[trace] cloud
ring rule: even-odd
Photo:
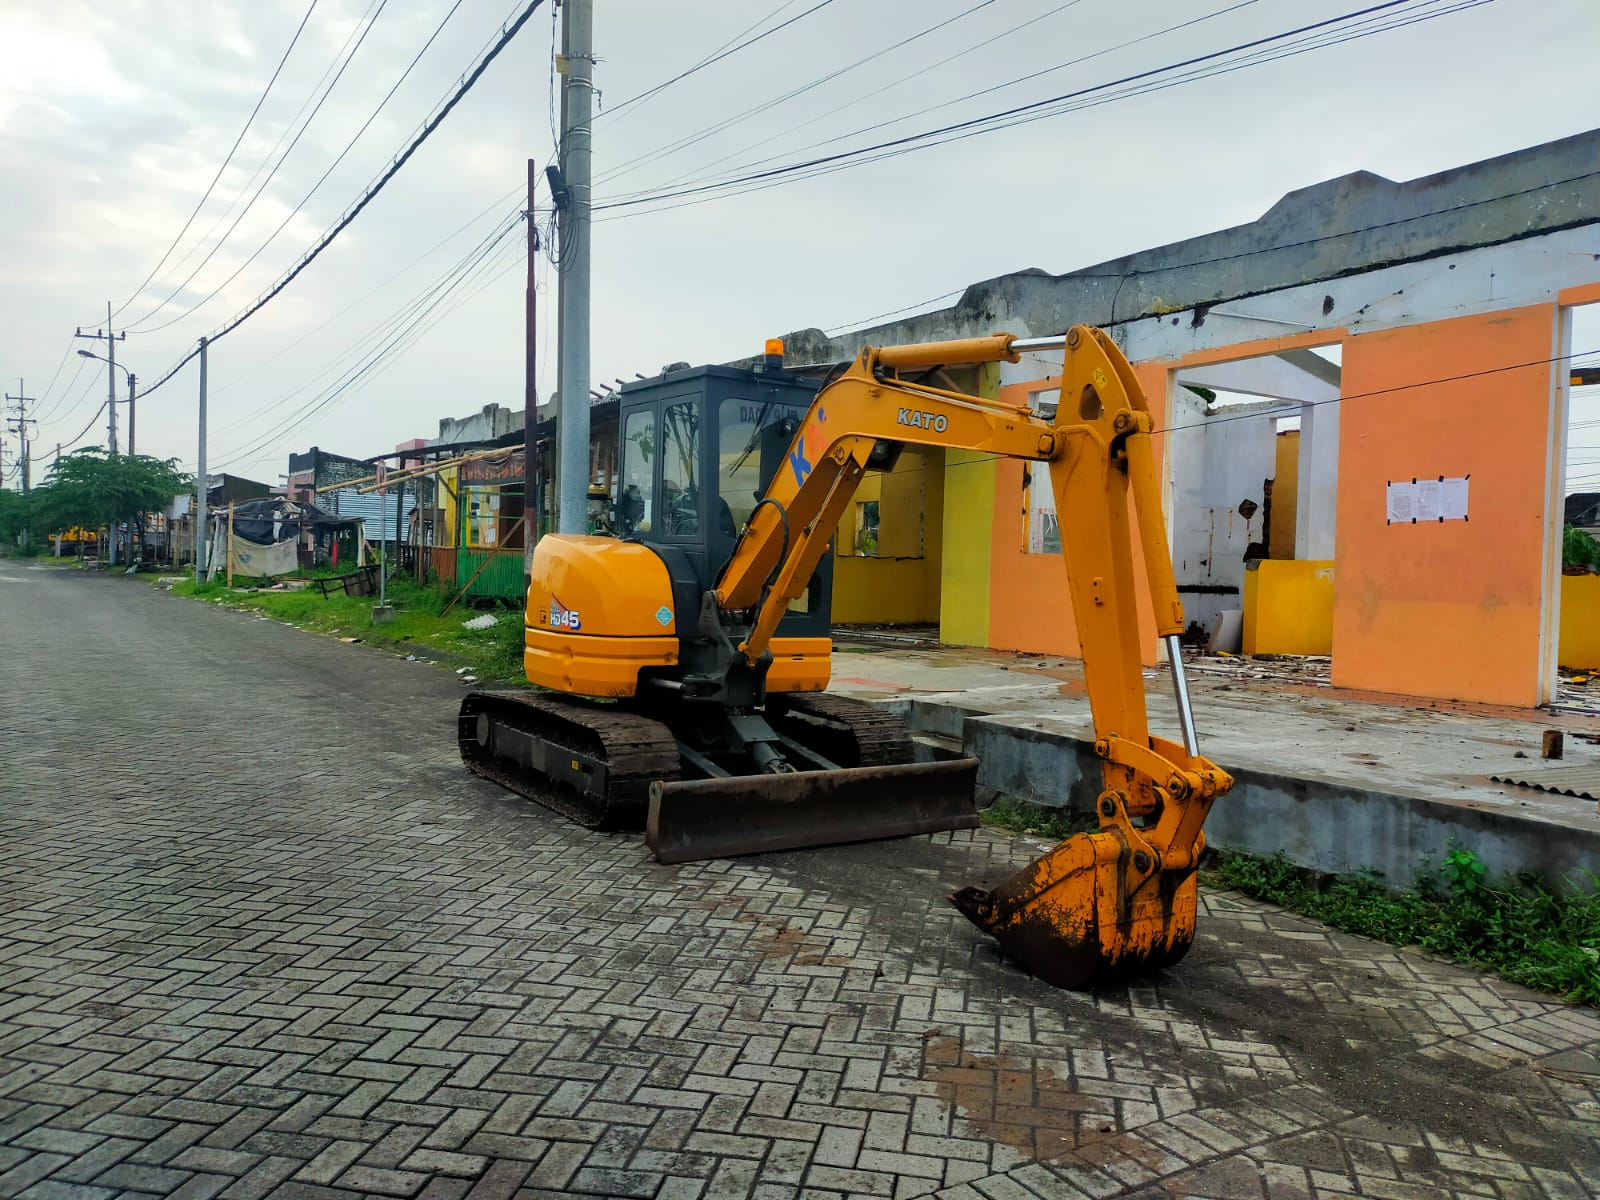
[[[1024,266],[1058,272],[1256,218],[1284,193],[1357,168],[1405,179],[1579,131],[1591,120],[1590,85],[1580,72],[1548,70],[1550,46],[1592,44],[1600,25],[1591,0],[1554,0],[1539,6],[1491,5],[1313,54],[773,189],[595,223],[594,377],[604,379],[753,352],[767,335],[886,311]],[[597,8],[597,172],[639,164],[595,188],[610,197],[723,174],[769,156],[786,162],[1052,95],[1343,11],[1330,0],[1270,1],[1019,84],[1012,81],[1198,15],[1187,2],[988,4],[948,0],[837,3],[613,116],[618,105],[700,60],[773,6],[707,0],[688,10],[654,0],[607,0]],[[0,15],[0,215],[0,377],[24,376],[35,395],[69,353],[70,330],[130,296],[160,258],[211,180],[306,11],[307,0],[212,6],[181,0],[127,0],[108,8],[77,0],[12,0]],[[294,286],[211,352],[213,462],[273,481],[292,450],[312,445],[363,456],[436,429],[438,417],[522,402],[523,278],[513,233],[491,271],[440,304],[402,359],[288,432],[279,431],[385,337],[385,324],[521,205],[527,157],[550,160],[550,20],[544,9],[386,192]],[[320,0],[273,93],[175,256],[117,322],[142,316],[176,287],[179,295],[118,352],[148,383],[285,271],[381,171],[505,21],[511,0],[465,0],[416,71],[306,207],[294,208],[374,109],[449,6],[389,3],[316,119],[212,261],[186,285],[183,279],[233,220],[228,211],[369,12],[368,0]],[[196,378],[193,366],[139,406],[140,447],[192,458]],[[103,395],[86,374],[68,396],[62,370],[41,444],[80,430]],[[653,162],[644,157],[863,58],[865,64]],[[540,318],[541,389],[554,385],[554,285],[546,262]],[[182,315],[239,267],[288,216],[288,225],[213,301]],[[400,270],[481,212],[484,216],[410,269]],[[896,43],[946,18],[950,24],[897,50]],[[1484,88],[1484,78],[1516,79],[1515,88]],[[884,129],[833,140],[881,121]]]

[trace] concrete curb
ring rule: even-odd
[[[1582,877],[1600,863],[1600,833],[1465,801],[1454,803],[1402,793],[1379,791],[1228,762],[1236,784],[1209,815],[1205,832],[1212,847],[1269,856],[1280,852],[1299,865],[1333,874],[1373,871],[1394,885],[1405,886],[1434,875],[1448,850],[1461,847],[1477,855],[1494,877],[1532,871],[1553,883]],[[981,802],[1001,797],[1092,815],[1101,782],[1092,737],[1079,736],[1062,726],[1084,724],[1028,715],[993,715],[951,702],[899,698],[882,702],[902,715],[915,731],[959,743],[963,753],[979,758],[978,788]]]

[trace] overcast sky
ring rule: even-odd
[[[1597,123],[1593,76],[1551,51],[1600,45],[1600,5],[1593,0],[1497,0],[1342,45],[768,190],[603,212],[594,232],[594,380],[756,352],[765,337],[804,326],[845,327],[1026,266],[1058,272],[1256,218],[1285,192],[1362,168],[1403,180],[1579,132]],[[452,0],[318,0],[283,70],[195,222],[156,269],[230,151],[311,0],[223,4],[176,0],[4,0],[0,19],[0,380],[38,398],[40,451],[80,434],[106,396],[106,368],[71,354],[72,329],[103,326],[108,299],[132,331],[117,354],[147,384],[271,285],[364,190],[524,1],[462,0],[418,65],[308,201],[306,197],[450,10]],[[596,203],[851,148],[1134,74],[1363,7],[1354,0],[1147,0],[743,0],[594,0],[601,115],[595,126]],[[313,445],[364,458],[493,402],[522,407],[523,233],[515,230],[356,386],[325,394],[402,326],[394,321],[519,208],[528,159],[552,155],[550,0],[383,195],[287,291],[210,351],[211,465],[276,483],[289,452]],[[193,461],[197,372],[194,363],[138,406],[138,450]],[[324,78],[381,3],[369,32],[293,150],[270,172]],[[794,23],[632,106],[625,102],[688,69],[747,30],[757,33],[793,18]],[[541,295],[541,396],[554,382],[554,286]],[[1210,13],[1223,15],[1107,53],[1097,53]],[[1456,0],[1410,0],[1413,16],[1456,7]],[[103,416],[79,445],[105,444]],[[228,234],[237,212],[265,179],[260,196]]]

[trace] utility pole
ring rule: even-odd
[[[135,453],[135,404],[137,375],[129,372],[128,381],[128,398],[129,410],[128,433],[128,454],[132,457]]]
[[[23,379],[19,378],[19,394],[15,395],[6,394],[5,399],[15,403],[16,416],[8,418],[10,432],[17,434],[20,442],[21,491],[26,495],[30,489],[30,470],[31,462],[29,426],[37,424],[36,420],[27,416],[27,404],[36,402],[34,398],[25,396],[25,388]]]
[[[90,340],[104,340],[107,346],[108,380],[108,451],[113,458],[117,455],[115,379],[115,353],[116,343],[127,338],[125,329],[121,334],[113,333],[111,322],[112,316],[112,306],[109,300],[107,306],[108,319],[104,331],[97,330],[94,334],[84,334],[80,328],[75,331],[75,337]],[[117,566],[117,523],[113,520],[109,528],[110,556],[110,565]]]
[[[537,445],[536,312],[536,268],[539,243],[535,213],[536,171],[535,162],[531,157],[528,161],[527,238],[528,252],[526,273],[525,318],[524,521],[525,560],[524,592],[530,584],[532,553],[539,525],[537,514],[538,499]]]
[[[108,319],[106,328],[90,334],[83,333],[80,326],[75,332],[75,337],[87,340],[105,341],[107,345],[108,383],[108,448],[111,455],[117,455],[117,439],[115,413],[115,350],[117,341],[125,341],[126,331],[114,335],[111,329],[111,303],[107,301]]]
[[[590,225],[593,98],[593,0],[567,0],[563,7],[563,52],[559,66],[563,76],[564,113],[561,172],[568,194],[566,206],[557,216],[561,223],[559,270],[562,282],[560,321],[561,373],[558,422],[559,498],[557,517],[559,532],[578,535],[586,531],[587,488],[590,472]]]
[[[206,413],[207,369],[207,338],[202,336],[199,341],[198,447],[197,451],[196,500],[194,511],[195,545],[195,580],[198,584],[203,578],[207,529]]]

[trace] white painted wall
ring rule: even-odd
[[[1275,474],[1275,418],[1297,408],[1274,403],[1230,405],[1207,417],[1205,401],[1180,385],[1188,378],[1182,375],[1174,395],[1170,457],[1174,495],[1171,530],[1175,574],[1187,619],[1208,628],[1217,611],[1242,607],[1243,561],[1248,544],[1265,536],[1264,481]],[[1229,585],[1239,590],[1230,596],[1182,592],[1185,585]],[[1258,509],[1248,520],[1238,513],[1241,500],[1253,500]]]

